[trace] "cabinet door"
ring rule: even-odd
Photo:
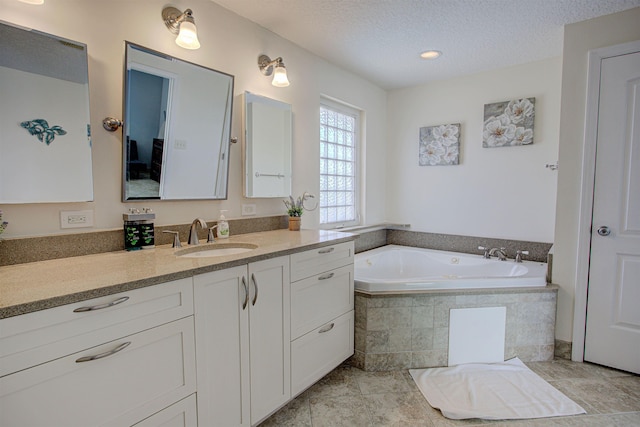
[[[48,309],[0,320],[0,377],[68,355],[90,347],[185,317],[193,314],[192,278],[186,278],[153,286]]]
[[[328,373],[354,353],[354,311],[352,310],[324,325],[300,337],[292,342],[292,395],[298,394]]]
[[[132,335],[0,378],[0,426],[63,426],[67,427],[110,426],[129,426],[195,392],[196,388],[193,330],[193,320],[189,317]]]
[[[290,388],[290,314],[289,257],[281,257],[249,264],[250,290],[250,311],[249,315],[250,333],[251,415],[252,424],[256,424],[288,401],[291,397]]]
[[[250,426],[249,397],[249,358],[248,314],[249,308],[247,272],[246,266],[242,266],[195,276],[194,281],[197,375],[198,390],[197,399],[199,426]]]
[[[354,260],[354,241],[342,243],[297,253],[291,254],[291,282],[296,281],[332,270],[347,265],[352,264]]]
[[[146,419],[134,425],[133,427],[197,427],[196,395],[195,393],[190,396],[168,407]]]
[[[292,339],[297,338],[333,319],[353,309],[354,299],[353,264],[310,277],[291,284],[291,329]]]

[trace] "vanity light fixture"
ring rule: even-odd
[[[266,55],[260,55],[258,59],[258,64],[259,68],[263,75],[268,76],[273,75],[272,85],[278,87],[287,87],[290,83],[287,77],[286,69],[282,58],[280,57],[272,60]]]
[[[173,7],[167,7],[162,10],[162,17],[165,24],[172,33],[177,34],[176,43],[177,45],[186,49],[197,49],[201,47],[197,36],[197,30],[191,9],[187,9],[183,12]]]
[[[40,5],[44,4],[44,0],[19,0],[20,2],[35,5]]]

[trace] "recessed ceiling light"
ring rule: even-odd
[[[434,50],[429,50],[421,53],[420,56],[422,59],[433,60],[431,59],[436,59],[442,55],[442,52]]]

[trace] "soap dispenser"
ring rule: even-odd
[[[217,223],[217,230],[218,238],[224,239],[229,237],[229,226],[223,213],[227,211],[228,210],[220,210],[220,216]]]

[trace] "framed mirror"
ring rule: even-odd
[[[65,39],[37,31],[19,27],[0,21],[0,203],[84,202],[93,200],[92,161],[90,125],[87,46],[82,43]]]
[[[158,199],[165,200],[227,199],[227,189],[234,76],[181,60],[128,42],[126,42],[123,153],[123,201]]]
[[[285,197],[291,195],[291,175],[292,167],[291,163],[292,147],[292,108],[289,104],[247,92],[245,92],[243,106],[244,118],[243,122],[244,132],[244,187],[245,197],[252,198],[266,198]]]

